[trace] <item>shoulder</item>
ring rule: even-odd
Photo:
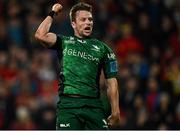
[[[94,40],[98,42],[96,43],[98,43],[102,46],[103,50],[104,56],[110,60],[112,60],[116,59],[115,53],[114,53],[113,49],[104,42],[103,42],[99,40],[95,39]]]
[[[100,45],[101,45],[104,51],[107,52],[112,52],[113,51],[111,47],[106,43],[100,40],[96,39],[93,40],[95,41]]]
[[[92,38],[91,40],[96,43],[100,45],[104,45],[105,43],[95,38]]]
[[[95,45],[99,46],[104,50],[106,50],[106,48],[109,48],[107,44],[104,42],[95,38],[92,39],[92,40],[94,44],[97,44]]]

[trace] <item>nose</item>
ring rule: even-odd
[[[90,25],[94,22],[92,20],[88,19],[86,19],[86,24]]]

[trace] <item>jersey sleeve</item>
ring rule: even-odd
[[[104,62],[103,67],[104,74],[106,79],[111,78],[117,77],[118,70],[118,66],[116,57],[112,50],[112,49],[105,45],[104,60],[103,58]]]

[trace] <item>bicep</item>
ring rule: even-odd
[[[50,33],[45,34],[47,35],[42,36],[42,38],[40,40],[41,44],[46,47],[49,48],[54,46],[56,42],[57,38],[57,35],[54,33],[48,32]]]

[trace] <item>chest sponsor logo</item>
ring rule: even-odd
[[[99,58],[96,57],[92,55],[87,53],[87,52],[80,51],[75,49],[66,49],[63,51],[63,54],[64,56],[68,55],[69,56],[73,56],[81,58],[86,60],[98,62],[100,61]]]

